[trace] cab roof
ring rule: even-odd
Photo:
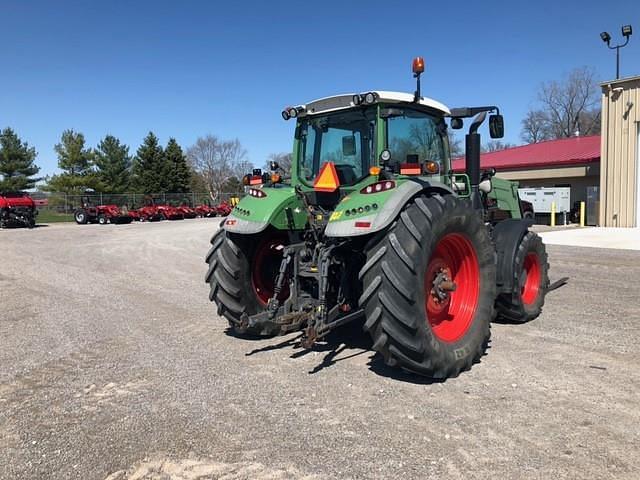
[[[305,111],[300,113],[299,116],[318,114],[350,108],[356,106],[353,100],[355,93],[332,96],[314,100],[304,105]],[[418,102],[414,102],[414,95],[406,92],[380,91],[370,91],[378,96],[376,103],[384,102],[397,103],[403,103],[415,105],[417,104],[437,111],[445,115],[450,115],[450,111],[448,107],[437,101],[427,97],[421,97]]]

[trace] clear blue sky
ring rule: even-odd
[[[162,1],[40,2],[0,0],[0,127],[11,126],[37,150],[42,173],[55,173],[57,161],[53,148],[65,128],[83,132],[92,147],[108,132],[118,137],[134,151],[150,129],[165,143],[172,135],[186,148],[198,137],[209,133],[225,138],[240,138],[254,164],[262,165],[269,152],[290,151],[293,123],[281,121],[280,112],[284,106],[338,93],[376,89],[413,91],[410,64],[413,55],[424,55],[426,64],[422,93],[452,106],[498,104],[506,119],[506,141],[519,142],[520,121],[534,100],[540,82],[558,78],[576,66],[594,66],[600,80],[608,80],[615,75],[615,53],[606,49],[598,34],[607,29],[615,41],[621,39],[620,26],[631,23],[636,30],[628,46],[621,51],[621,76],[640,75],[640,1],[429,2],[324,0],[320,2],[237,1],[231,2]]]

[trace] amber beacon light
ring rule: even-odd
[[[415,76],[422,74],[424,71],[424,61],[423,57],[416,57],[413,59],[412,66],[412,70]]]

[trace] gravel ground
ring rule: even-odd
[[[422,478],[581,479],[637,478],[640,470],[640,304],[640,252],[549,246],[552,277],[571,276],[570,284],[549,295],[542,317],[526,325],[493,324],[492,349],[472,370],[444,383],[435,383],[384,367],[356,326],[342,329],[311,353],[297,347],[295,335],[266,340],[241,340],[226,334],[226,324],[208,301],[203,259],[219,219],[198,219],[179,222],[109,226],[60,224],[29,230],[0,230],[0,479],[179,479]]]

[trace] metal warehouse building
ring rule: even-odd
[[[612,227],[640,227],[640,76],[602,83],[602,140],[600,186],[600,225]]]

